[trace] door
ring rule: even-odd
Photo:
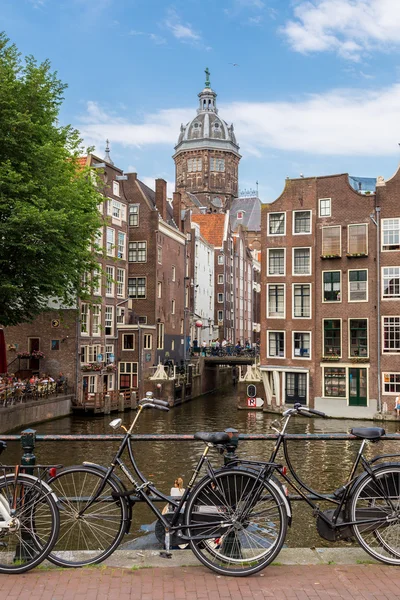
[[[288,404],[300,403],[306,406],[307,402],[307,373],[300,373],[286,372],[286,394],[285,403]]]
[[[38,338],[29,338],[29,352],[38,351],[40,350],[40,339]],[[29,361],[29,369],[30,369],[34,372],[39,372],[39,359],[37,358],[30,358]]]
[[[365,368],[357,369],[359,368],[349,368],[349,406],[367,406],[367,369]]]

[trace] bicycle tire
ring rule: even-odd
[[[358,542],[363,549],[374,558],[387,564],[400,565],[400,464],[390,464],[376,468],[374,472],[377,482],[370,475],[363,477],[355,487],[349,500],[348,516],[351,521],[372,518],[390,518],[389,522],[353,525],[353,532]]]
[[[16,477],[13,473],[0,478],[0,494],[4,507],[14,507],[12,516],[15,524],[12,528],[0,528],[0,574],[19,574],[29,571],[45,560],[57,540],[60,524],[56,498],[48,485],[34,476],[26,474],[20,474]]]
[[[246,576],[260,571],[273,561],[282,548],[287,533],[288,517],[283,497],[268,481],[259,479],[258,474],[251,470],[233,468],[220,471],[213,477],[206,476],[196,487],[189,497],[184,517],[185,535],[192,538],[189,542],[193,552],[204,565],[220,574],[232,576]],[[205,529],[190,527],[205,523]],[[199,540],[193,539],[196,535],[204,538]]]
[[[106,486],[99,497],[82,516],[78,517],[79,511],[85,508],[95,493],[104,477],[104,471],[91,466],[67,466],[59,472],[48,482],[58,497],[60,510],[60,533],[55,545],[47,558],[55,565],[65,567],[80,567],[101,562],[111,555],[118,546],[127,530],[127,526],[130,521],[130,514],[128,502],[125,498],[112,499],[111,493],[124,491],[112,477],[108,480]]]

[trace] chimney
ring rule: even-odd
[[[156,179],[155,182],[156,186],[155,195],[155,200],[156,206],[162,219],[165,221],[167,220],[167,184],[165,180],[161,179]]]
[[[179,192],[174,192],[173,195],[173,216],[174,220],[180,231],[184,230],[183,229],[182,225],[181,212],[181,193]]]

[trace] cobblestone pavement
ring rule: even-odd
[[[133,570],[104,567],[88,568],[79,570],[37,569],[22,576],[0,575],[0,600],[162,600],[236,600],[272,598],[286,600],[331,600],[335,598],[357,600],[390,600],[400,598],[400,570],[395,567],[366,564],[355,565],[270,566],[260,574],[245,578],[238,578],[218,576],[202,567],[156,568]]]

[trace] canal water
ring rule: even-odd
[[[271,423],[275,416],[260,412],[249,412],[237,409],[237,400],[232,389],[223,391],[199,398],[175,408],[168,413],[150,409],[142,414],[136,428],[136,433],[183,433],[192,434],[198,431],[220,431],[232,426],[242,433],[269,433]],[[290,455],[298,473],[315,489],[326,492],[334,490],[344,482],[359,446],[359,441],[305,441],[290,442]],[[172,442],[161,441],[135,442],[133,445],[137,461],[143,473],[167,494],[177,476],[182,477],[185,482],[189,480],[192,471],[204,447],[202,443],[192,441]],[[44,464],[80,464],[84,460],[108,465],[118,446],[118,442],[107,441],[103,442],[48,442],[38,443],[36,448],[37,462]],[[35,426],[38,434],[94,434],[113,433],[108,424],[117,414],[108,417],[72,416]],[[295,502],[293,524],[287,539],[287,545],[291,547],[318,547],[332,545],[318,536],[311,510],[304,502]],[[372,426],[371,422],[362,421],[307,418],[299,416],[291,419],[288,433],[348,432],[354,426]],[[272,446],[271,442],[255,441],[240,441],[238,453],[240,457],[268,459]],[[135,505],[130,539],[144,535],[148,524],[154,522],[154,516],[146,506]],[[398,442],[388,441],[369,445],[368,451],[370,455],[400,451]],[[19,443],[9,443],[7,452],[3,457],[9,464],[19,461],[21,454]],[[127,412],[120,415],[125,425],[129,425],[136,412]],[[384,425],[388,432],[397,432],[399,428],[397,422],[388,422]],[[216,452],[208,454],[216,465],[221,463],[221,458]],[[348,545],[345,541],[338,545]]]

